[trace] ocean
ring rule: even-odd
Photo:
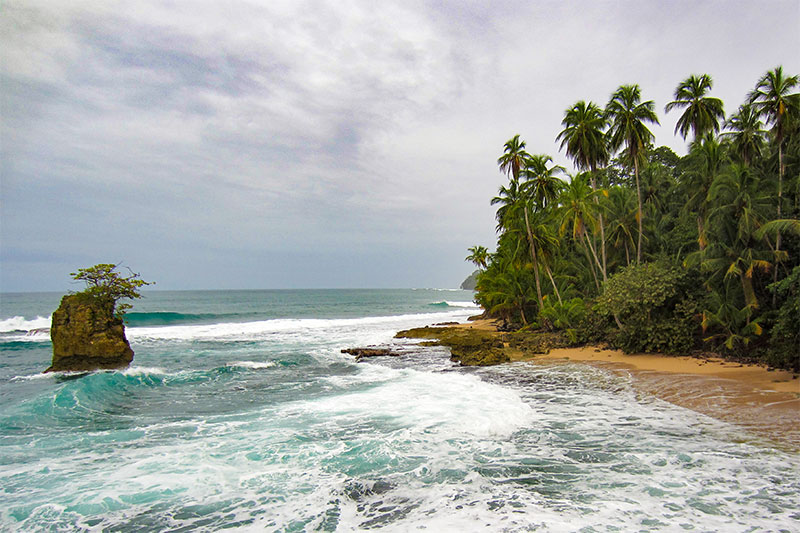
[[[418,341],[392,339],[396,330],[448,321],[462,321],[479,312],[467,291],[415,290],[150,291],[133,305],[126,332],[136,355],[130,368],[119,371],[41,374],[50,363],[49,316],[58,305],[60,293],[0,294],[0,531],[220,531],[550,531],[800,531],[800,453],[738,427],[662,401],[635,388],[630,375],[581,364],[524,362],[485,368],[462,368],[450,361],[446,348],[421,346]],[[402,355],[355,361],[343,348],[390,344]]]

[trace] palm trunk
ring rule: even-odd
[[[587,257],[587,262],[590,270],[593,276],[596,287],[599,292],[600,286],[599,281],[591,257],[587,246],[584,244],[582,247]]]
[[[779,171],[778,195],[777,218],[780,219],[782,212],[781,206],[782,202],[782,191],[783,169],[782,139],[778,138]],[[781,234],[778,230],[776,237],[776,245],[775,249],[776,253],[780,250],[781,240]],[[773,277],[773,283],[777,283],[778,271],[778,265],[776,264],[774,268]],[[777,302],[777,291],[773,291],[772,302],[773,308]]]
[[[530,227],[527,206],[525,206],[524,211],[526,228],[534,271],[538,302],[539,306],[539,310],[543,309],[543,297],[542,295],[540,279],[538,263],[535,245]]]
[[[626,255],[626,262],[627,266],[630,266],[630,258],[629,249],[627,245],[627,242],[624,243]]]
[[[598,258],[597,255],[596,251],[592,242],[591,239],[589,239],[588,235],[584,234],[584,236],[587,242],[587,246],[591,252],[596,264],[601,270],[602,272],[602,267]],[[605,279],[604,277],[604,281],[608,281]]]
[[[545,262],[545,268],[552,285],[555,293],[559,302],[559,304],[563,304],[560,294],[560,292],[553,278],[551,270],[547,264]]]
[[[698,242],[700,250],[704,250],[707,244],[705,237],[704,230],[704,224],[703,217],[699,214],[697,218],[698,236]]]
[[[601,270],[604,282],[607,281],[607,267],[606,244],[604,228],[604,221],[602,212],[599,212],[599,219],[601,239],[601,251],[602,263]],[[592,164],[591,169],[591,183],[593,191],[597,192],[595,174],[596,170]],[[595,194],[594,200],[599,209],[599,199]]]
[[[641,264],[641,249],[643,233],[643,229],[642,218],[643,218],[641,193],[639,177],[639,168],[637,154],[634,157],[634,163],[637,194],[638,209],[637,214],[639,235],[637,245],[637,264]]]
[[[753,286],[752,278],[747,276],[746,274],[741,274],[740,277],[745,299],[745,304],[753,309],[758,308],[758,303]]]

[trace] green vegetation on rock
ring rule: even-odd
[[[511,354],[515,352],[523,352],[527,354],[547,354],[551,349],[569,346],[571,342],[562,334],[557,332],[543,333],[532,330],[502,333],[478,329],[459,327],[423,327],[397,332],[396,338],[430,339],[424,344],[431,346],[445,346],[450,349],[452,361],[457,361],[464,366],[490,366],[511,361]]]
[[[46,371],[81,371],[127,367],[132,360],[134,353],[125,337],[123,315],[129,304],[118,304],[119,300],[140,298],[139,288],[150,283],[141,280],[138,274],[132,273],[126,277],[115,271],[118,265],[108,264],[100,264],[80,270],[70,275],[77,281],[84,281],[88,287],[83,291],[64,296],[58,309],[53,313],[50,333],[53,346],[53,356],[51,365]]]

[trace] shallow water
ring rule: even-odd
[[[36,316],[48,316],[42,296],[18,297],[12,309],[4,295],[0,323],[15,331],[0,332],[0,496],[0,530],[144,530],[347,531],[373,528],[386,530],[599,531],[796,531],[800,522],[800,468],[797,453],[780,449],[756,434],[666,402],[636,388],[629,376],[580,364],[545,365],[522,363],[480,369],[455,367],[444,348],[418,346],[414,341],[392,341],[395,330],[429,323],[464,319],[475,312],[468,292],[410,291],[243,291],[216,293],[153,293],[136,305],[128,333],[137,357],[126,371],[40,375],[49,362],[50,345],[45,333],[28,334],[21,326],[39,327]],[[403,355],[358,363],[341,348],[395,342]]]

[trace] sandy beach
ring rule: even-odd
[[[584,363],[631,375],[636,388],[642,392],[722,420],[740,425],[768,438],[789,444],[792,448],[800,448],[800,379],[790,371],[770,370],[765,367],[731,362],[718,358],[703,359],[685,356],[668,356],[656,354],[626,354],[620,351],[589,347],[552,349],[551,353],[530,355],[520,352],[512,353],[512,361],[528,361],[534,364],[555,364]],[[495,321],[480,319],[458,326],[463,328],[496,331]]]

